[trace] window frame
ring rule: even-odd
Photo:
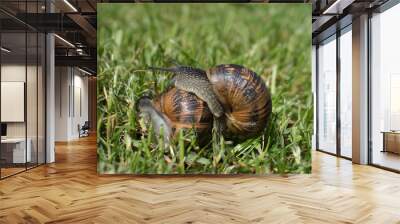
[[[342,155],[341,150],[341,130],[340,107],[340,88],[341,74],[340,59],[341,61],[340,52],[340,37],[348,32],[352,32],[352,21],[340,28],[338,26],[336,32],[319,41],[316,45],[315,58],[316,56],[316,74],[315,78],[316,86],[316,112],[315,116],[316,122],[316,134],[315,132],[316,140],[316,151],[322,152],[328,154],[351,161],[352,158]],[[318,50],[321,44],[330,42],[331,41],[336,41],[336,102],[336,152],[334,153],[325,150],[320,148],[319,139],[319,121],[320,123],[319,116],[319,87],[320,83],[319,76],[320,78],[319,71],[319,52]],[[342,20],[349,20],[346,17]]]

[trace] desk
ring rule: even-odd
[[[27,142],[26,153],[25,151],[25,138],[4,138],[6,139],[1,139],[1,150],[2,150],[1,154],[2,158],[0,159],[4,159],[7,163],[20,163],[31,162],[31,148],[32,142],[30,138],[27,138]]]
[[[398,154],[400,154],[400,132],[394,132],[391,131],[387,132],[380,132],[383,133],[383,151],[381,152],[390,152]]]

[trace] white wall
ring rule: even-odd
[[[26,68],[30,75],[34,69],[36,75],[36,67],[30,66],[26,67],[25,65],[11,64],[5,64],[1,66],[1,82],[15,82],[13,81],[21,82],[26,82],[25,78],[26,74]],[[25,126],[26,126],[25,122],[7,122],[7,137],[25,137]],[[27,103],[29,104],[36,99],[36,89],[28,89],[27,97],[28,95]],[[36,113],[27,113],[28,122],[35,121],[35,125],[36,123]],[[34,106],[36,109],[36,100],[34,105],[29,105],[27,106]],[[33,127],[33,123],[27,126],[29,127]],[[2,110],[6,110],[8,108],[2,108]],[[32,84],[36,85],[36,81]],[[30,79],[30,85],[32,82]],[[30,137],[29,134],[28,132],[28,137]],[[35,129],[36,131],[36,125]]]
[[[1,67],[1,81],[4,82],[23,82],[25,83],[26,70],[26,66],[25,65],[11,64],[3,64]],[[16,127],[21,125],[18,124],[24,124],[24,122],[7,122],[9,131],[17,133],[19,132],[12,129],[18,128]],[[25,136],[25,125],[22,125],[23,130],[18,134],[22,135],[16,137],[21,137]],[[33,69],[28,66],[28,70],[29,70]],[[2,108],[2,110],[7,110],[7,108]],[[24,110],[24,108],[21,109]]]
[[[11,64],[7,64],[9,65],[2,65],[1,68],[1,81],[16,81],[25,82],[26,69],[25,65]],[[7,122],[7,137],[25,137],[25,122]],[[4,110],[7,108],[2,108],[0,109]]]
[[[2,81],[20,81],[25,82],[25,77],[26,73],[25,69],[26,69],[25,65],[9,64],[4,65],[4,63],[1,67],[2,73],[1,71],[1,75]]]
[[[55,128],[56,126],[55,137],[55,141],[67,141],[79,138],[78,125],[83,125],[88,119],[88,78],[84,76],[84,74],[77,69],[72,67],[56,67],[56,79],[55,86],[56,84],[55,99]]]
[[[23,110],[19,113],[26,114],[27,117],[20,122],[5,122],[7,125],[7,137],[12,138],[24,138],[25,134],[29,140],[30,144],[32,158],[31,162],[36,162],[37,158],[39,163],[44,163],[44,158],[45,142],[44,138],[45,132],[44,128],[45,124],[44,111],[44,93],[45,93],[43,80],[44,76],[41,66],[31,65],[25,66],[25,64],[19,64],[16,63],[12,64],[3,64],[1,67],[2,82],[24,82],[26,85],[26,107],[24,102],[22,108],[1,107],[2,112],[13,113],[18,113],[11,110]],[[24,90],[20,90],[20,94],[24,94]],[[7,96],[2,95],[2,98]]]
[[[55,141],[64,141],[68,140],[68,115],[69,117],[68,110],[69,106],[68,105],[69,96],[68,95],[68,90],[70,82],[70,78],[68,75],[68,71],[69,71],[67,67],[56,67],[55,70],[55,128]]]

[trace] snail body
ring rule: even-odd
[[[210,133],[210,127],[214,126],[218,133],[222,134],[225,138],[233,140],[242,140],[260,135],[267,125],[268,120],[272,111],[272,105],[271,96],[267,87],[261,78],[254,72],[249,69],[239,65],[226,64],[216,66],[205,71],[201,69],[179,66],[168,68],[152,68],[150,69],[174,73],[173,82],[174,87],[170,89],[154,100],[153,106],[155,110],[163,116],[166,124],[168,124],[170,132],[170,136],[174,136],[179,129],[192,127],[201,137]]]
[[[199,141],[202,142],[211,132],[213,116],[206,103],[196,96],[195,94],[172,87],[152,101],[148,101],[145,99],[140,99],[139,104],[139,109],[142,115],[144,113],[150,116],[150,120],[153,122],[153,126],[156,134],[159,134],[159,129],[163,126],[164,131],[167,141],[175,138],[179,134],[180,130],[188,130],[193,129],[199,137]]]
[[[206,71],[201,69],[184,66],[176,66],[178,67],[166,68],[156,68],[152,67],[152,69],[161,71],[174,73],[176,75],[172,78],[172,82],[175,87],[182,90],[193,93],[202,100],[206,102],[211,111],[214,116],[219,117],[223,115],[223,109],[216,96],[212,89],[212,87],[207,77]]]

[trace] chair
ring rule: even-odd
[[[85,137],[89,136],[89,132],[90,126],[89,121],[85,121],[85,122],[80,128],[80,125],[78,125],[79,137],[79,138],[84,137]]]

